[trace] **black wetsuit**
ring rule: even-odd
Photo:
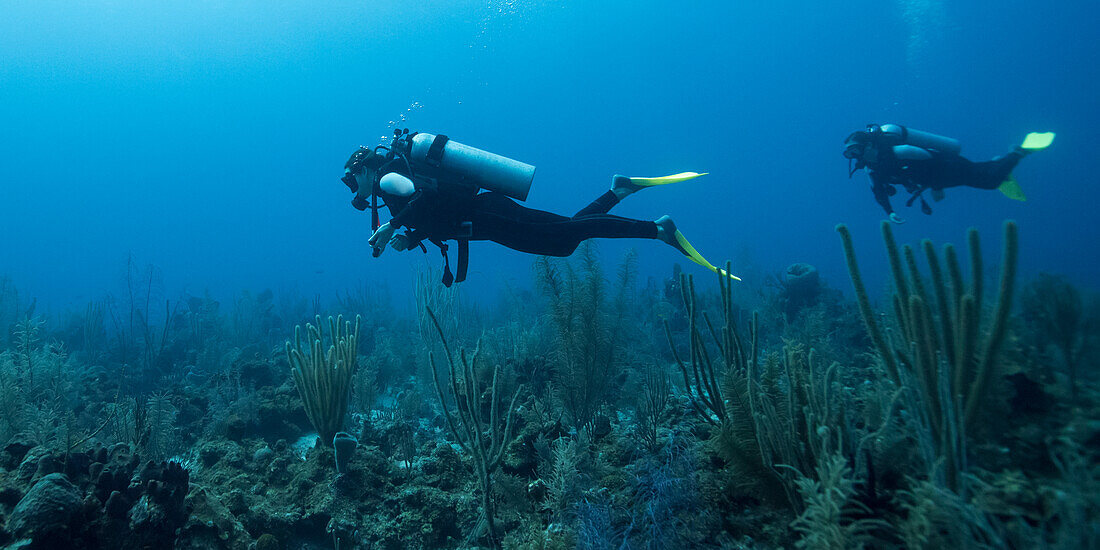
[[[934,150],[922,149],[932,157],[925,159],[899,159],[891,146],[878,147],[878,160],[867,164],[872,182],[872,191],[876,200],[888,214],[894,213],[889,198],[896,193],[895,185],[900,185],[916,197],[926,189],[939,190],[952,187],[965,186],[982,189],[996,189],[1006,180],[1024,154],[1017,150],[990,161],[974,162],[956,154],[950,154]]]
[[[476,188],[460,184],[439,183],[426,178],[413,178],[417,189],[411,197],[405,198],[382,193],[383,198],[393,216],[389,223],[395,229],[406,226],[409,230],[410,249],[425,239],[440,241],[458,238],[476,241],[492,241],[521,252],[552,256],[570,256],[582,241],[592,238],[635,238],[656,239],[658,226],[652,221],[636,220],[607,214],[620,200],[609,190],[571,217],[524,207],[502,193],[489,191],[478,193]],[[468,230],[462,227],[469,221]]]

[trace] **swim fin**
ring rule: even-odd
[[[631,183],[640,187],[645,187],[662,185],[681,182],[696,178],[707,174],[708,173],[685,172],[680,173],[667,176],[650,178],[640,177],[633,177],[629,178]]]
[[[647,178],[643,177],[628,177],[620,175],[613,176],[612,189],[626,189],[629,194],[644,188],[686,181],[707,174],[707,173],[685,172],[681,173],[660,177]]]
[[[1015,180],[1014,176],[1010,174],[1005,181],[1002,182],[997,189],[1008,198],[1019,201],[1026,201],[1026,197],[1017,181]]]
[[[1027,135],[1020,148],[1029,151],[1035,151],[1042,150],[1050,146],[1055,137],[1055,132],[1049,132],[1041,133],[1033,132]]]
[[[696,264],[700,265],[720,275],[728,277],[734,280],[740,281],[740,278],[731,274],[725,270],[716,267],[704,258],[690,243],[676,227],[670,217],[665,215],[654,222],[664,230],[664,236],[663,241],[669,244],[678,250]]]

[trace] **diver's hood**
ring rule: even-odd
[[[862,157],[864,149],[871,139],[869,132],[865,131],[858,131],[850,134],[845,141],[845,148],[843,152],[843,157],[850,159],[856,159]]]
[[[386,161],[385,157],[376,153],[371,149],[366,147],[361,147],[353,153],[345,164],[345,169],[352,173],[356,173],[362,169],[377,169]]]
[[[868,166],[863,158],[867,147],[872,142],[872,136],[869,130],[852,132],[845,140],[845,147],[842,155],[849,160],[849,179],[853,176],[855,172]]]

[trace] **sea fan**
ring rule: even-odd
[[[148,434],[146,450],[154,456],[159,457],[166,457],[170,455],[171,447],[175,439],[174,435],[174,422],[178,412],[171,400],[171,396],[166,392],[151,394],[146,403],[146,415]]]

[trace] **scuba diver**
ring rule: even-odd
[[[923,214],[932,214],[932,209],[922,195],[928,189],[934,201],[943,200],[945,188],[964,186],[982,189],[997,189],[1011,199],[1022,201],[1027,200],[1011,173],[1019,161],[1031,152],[1044,149],[1051,144],[1055,136],[1053,132],[1028,134],[1023,143],[1007,154],[985,162],[973,162],[960,155],[961,145],[957,140],[893,124],[878,125],[870,124],[865,130],[852,133],[847,137],[843,154],[849,161],[849,179],[859,169],[868,167],[874,198],[884,209],[893,223],[904,223],[904,219],[895,213],[890,203],[890,197],[897,193],[896,185],[900,185],[911,194],[905,205],[910,206],[919,199]]]
[[[355,195],[351,204],[360,211],[371,208],[373,233],[368,242],[377,258],[388,245],[398,251],[419,248],[426,253],[425,240],[438,246],[444,259],[444,286],[466,279],[469,241],[492,241],[518,251],[533,254],[564,257],[572,254],[582,241],[593,238],[633,238],[656,239],[669,244],[696,263],[725,276],[738,279],[706,261],[684,237],[668,215],[651,222],[610,215],[609,210],[630,194],[645,188],[690,180],[705,174],[686,172],[658,178],[633,178],[617,175],[613,177],[611,189],[571,217],[524,207],[512,200],[526,201],[536,167],[450,140],[447,136],[413,132],[396,130],[390,146],[360,147],[346,163],[342,180]],[[457,271],[451,272],[446,241],[458,241]],[[379,224],[379,199],[393,217],[386,223]]]

